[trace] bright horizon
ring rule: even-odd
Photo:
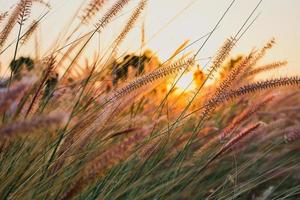
[[[166,0],[162,1],[156,0],[150,0],[144,16],[130,33],[120,48],[122,53],[127,50],[132,51],[138,50],[140,46],[140,37],[142,22],[145,21],[146,46],[155,52],[162,61],[166,60],[180,44],[187,40],[192,42],[208,32],[213,28],[231,0],[213,0],[209,1],[205,0],[176,0],[178,1]],[[279,0],[265,0],[256,12],[261,14],[255,23],[246,34],[239,42],[232,55],[236,55],[240,53],[247,53],[254,47],[260,47],[268,40],[273,37],[276,37],[277,44],[266,57],[263,61],[267,62],[285,60],[289,62],[288,67],[273,71],[268,77],[271,77],[280,71],[282,75],[300,73],[300,59],[298,58],[300,50],[300,28],[296,19],[300,19],[300,14],[297,8],[300,8],[300,1],[294,0],[281,1]],[[235,34],[256,5],[258,1],[251,1],[241,0],[236,2],[217,30],[200,53],[199,58],[205,58],[213,55],[225,39]],[[57,37],[62,27],[66,25],[71,17],[84,1],[80,0],[67,1],[51,0],[53,8],[42,23],[39,34],[40,39],[43,43],[41,53],[45,53],[51,46]],[[112,24],[107,27],[101,37],[101,50],[105,49],[116,35],[121,28],[121,24],[126,21],[131,11],[137,3],[137,0],[133,0],[128,7],[123,10],[122,17],[117,17]],[[1,12],[6,10],[18,1],[15,0],[9,1],[0,0],[1,8]],[[95,38],[86,53],[86,57],[90,57],[96,49],[98,40]],[[35,6],[33,9],[32,19],[36,18],[45,12],[44,8]],[[196,51],[201,45],[202,40],[188,49],[188,51]],[[33,52],[33,38],[30,44],[23,48],[28,52]],[[86,29],[81,31],[82,34],[92,30],[93,26],[97,20],[90,24]],[[0,56],[2,66],[7,66],[9,61],[5,60],[5,55]],[[11,54],[14,46],[5,54]],[[10,42],[14,39],[10,37]],[[88,4],[87,0],[84,5]],[[50,29],[46,27],[53,27]]]

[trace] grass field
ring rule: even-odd
[[[249,52],[235,55],[231,52],[255,22],[260,1],[241,27],[219,47],[204,65],[200,64],[203,47],[210,41],[235,2],[231,2],[224,10],[212,30],[199,39],[198,49],[190,50],[195,41],[182,43],[167,60],[160,60],[159,54],[148,49],[143,28],[140,36],[141,49],[135,52],[121,52],[119,47],[137,23],[142,24],[142,17],[147,9],[148,0],[140,0],[130,12],[130,16],[119,30],[118,36],[113,38],[110,46],[104,50],[96,50],[86,56],[91,41],[107,27],[129,4],[131,0],[117,0],[107,6],[108,0],[87,0],[74,17],[80,22],[75,26],[65,27],[46,55],[27,56],[27,52],[22,47],[27,45],[33,49],[38,50],[40,42],[36,38],[37,32],[47,14],[33,20],[31,16],[33,5],[38,4],[47,11],[51,10],[51,1],[21,0],[5,13],[0,13],[0,59],[7,59],[11,61],[5,73],[1,75],[0,90],[0,199],[131,199],[255,199],[259,200],[276,199],[300,199],[300,75],[268,77],[269,71],[286,67],[288,61],[279,59],[267,64],[263,59],[272,48],[276,48],[276,40],[272,37],[261,46],[254,45],[249,47]],[[79,31],[93,20],[97,22],[92,30],[74,39]],[[11,57],[4,57],[9,49],[13,49]],[[29,41],[35,41],[33,45],[29,45]]]

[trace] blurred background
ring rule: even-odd
[[[150,0],[145,13],[128,36],[120,48],[120,52],[136,52],[140,50],[141,44],[141,33],[144,28],[146,47],[157,53],[158,57],[163,61],[167,59],[181,43],[187,40],[192,42],[210,31],[215,25],[232,0]],[[299,24],[300,14],[300,0],[264,0],[256,13],[261,13],[258,19],[240,41],[234,50],[233,55],[247,53],[254,47],[260,47],[268,40],[273,37],[276,37],[277,44],[265,58],[265,62],[281,60],[288,60],[288,67],[272,71],[268,76],[300,74],[300,61],[299,57],[300,47],[300,28]],[[29,43],[19,51],[18,56],[23,55],[36,55],[43,56],[48,55],[55,44],[58,49],[61,35],[64,28],[68,27],[70,32],[80,21],[78,17],[74,17],[77,12],[80,17],[82,10],[90,1],[84,0],[50,0],[51,8],[49,12],[43,20],[39,29]],[[205,57],[213,56],[216,51],[223,43],[225,39],[235,34],[247,18],[258,1],[241,0],[237,0],[234,5],[217,30],[212,36],[199,55],[198,59],[205,58],[199,62],[204,65],[206,62]],[[92,57],[95,51],[105,51],[119,32],[130,15],[130,11],[137,5],[138,0],[134,0],[122,11],[121,15],[116,16],[113,21],[103,32],[95,37],[84,52],[87,58]],[[100,12],[97,18],[89,24],[85,26],[74,35],[73,40],[93,29],[94,25],[101,16],[115,1],[111,0]],[[1,68],[2,74],[7,67],[14,50],[14,45],[0,56]],[[26,22],[28,26],[33,19],[38,18],[47,12],[48,8],[37,4],[33,7],[31,19]],[[12,9],[10,8],[18,2],[17,0],[0,0],[0,11],[3,12]],[[194,51],[201,46],[202,40],[189,48],[183,53]],[[17,38],[10,38],[5,46],[6,46]],[[34,41],[38,41],[38,49]],[[1,30],[5,23],[1,23]]]

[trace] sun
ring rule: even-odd
[[[168,91],[169,90],[172,88],[172,84],[176,83],[174,87],[175,89],[174,93],[177,94],[184,93],[188,93],[196,89],[200,79],[202,79],[202,75],[203,73],[197,67],[193,67],[192,69],[182,75],[181,73],[175,78],[175,82],[174,79],[171,84],[170,82],[167,86]]]
[[[192,71],[190,71],[182,75],[182,77],[178,77],[179,79],[180,80],[176,79],[178,80],[175,86],[180,92],[188,92],[194,90],[196,88],[196,84],[194,78],[194,72]]]

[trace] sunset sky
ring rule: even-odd
[[[140,37],[142,21],[145,20],[145,31],[147,43],[147,47],[156,52],[159,57],[163,60],[167,59],[178,46],[187,40],[193,41],[210,31],[214,26],[224,11],[232,0],[149,0],[149,4],[143,18],[139,22],[129,35],[126,40],[121,46],[121,50],[138,51],[140,44]],[[239,42],[233,53],[247,53],[255,46],[260,47],[269,39],[273,37],[277,38],[277,44],[264,61],[288,59],[289,63],[289,67],[279,71],[282,74],[300,74],[300,28],[299,24],[300,16],[300,0],[264,0],[256,13],[262,13],[253,26]],[[41,41],[42,53],[49,49],[57,37],[62,28],[66,26],[74,13],[82,5],[86,5],[89,1],[75,0],[50,0],[53,7],[40,28],[39,36]],[[212,56],[225,39],[235,34],[256,5],[258,1],[242,0],[237,0],[232,8],[218,29],[201,52],[198,58],[203,58]],[[123,10],[121,17],[117,17],[110,26],[108,26],[100,38],[101,44],[101,49],[105,49],[116,35],[130,14],[130,12],[139,1],[133,0],[128,7]],[[1,12],[8,9],[18,1],[14,0],[0,0],[0,5]],[[45,8],[36,5],[33,9],[32,19],[36,18],[45,12]],[[96,47],[93,43],[97,43],[96,38],[86,53],[89,57]],[[96,19],[92,24],[81,31],[82,34],[92,29]],[[201,46],[201,41],[191,47],[188,51],[195,50]],[[0,57],[2,65],[8,62],[3,55]],[[24,47],[27,52],[33,51],[32,45],[28,47]],[[109,3],[102,12],[109,7]],[[6,53],[11,53],[12,49]]]

